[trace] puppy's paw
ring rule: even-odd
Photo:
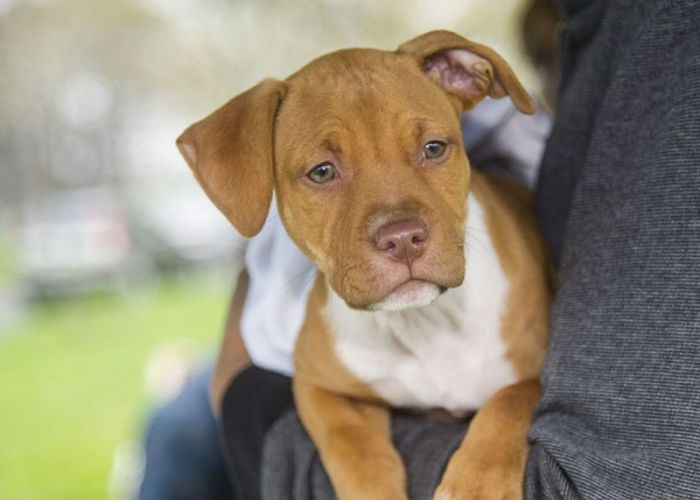
[[[363,491],[361,492],[357,491],[338,495],[339,500],[408,500],[408,497],[404,491],[392,491],[379,488],[368,491]]]
[[[359,481],[351,485],[346,484],[339,488],[334,489],[339,500],[409,500],[405,486],[401,485],[389,484],[385,482],[371,481]]]
[[[521,470],[516,470],[503,467],[469,467],[461,470],[448,470],[442,480],[434,495],[433,500],[523,500],[523,488]]]

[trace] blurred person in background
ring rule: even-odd
[[[235,498],[226,467],[224,452],[219,433],[219,424],[211,411],[208,390],[212,373],[211,366],[199,370],[186,383],[179,395],[163,406],[151,417],[146,432],[144,445],[147,452],[144,474],[139,495],[140,500],[193,500],[197,499],[218,500],[229,500]]]

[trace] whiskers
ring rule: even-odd
[[[482,238],[489,238],[489,232],[481,228],[471,226],[467,226],[466,231],[467,235],[463,243],[466,243],[467,249],[469,251],[475,250],[478,245],[479,250],[486,252],[490,252],[490,248],[489,244],[484,242]]]
[[[371,264],[362,262],[355,264],[348,267],[342,271],[342,276],[340,284],[340,289],[342,292],[343,296],[350,296],[352,291],[362,291],[362,288],[353,282],[353,278],[360,274],[366,277],[373,277],[372,268]]]

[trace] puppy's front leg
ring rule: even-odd
[[[435,494],[434,500],[520,500],[523,496],[523,480],[527,449],[526,437],[533,409],[540,397],[540,387],[538,382],[533,380],[518,383],[504,388],[497,392],[475,416],[471,422],[468,432],[463,442],[450,460],[441,482]]]
[[[407,500],[405,474],[402,462],[390,439],[390,416],[388,408],[364,403],[326,391],[314,385],[294,379],[294,394],[298,412],[303,423],[319,451],[324,466],[329,475],[337,496],[341,500]]]

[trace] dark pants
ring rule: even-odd
[[[227,390],[222,403],[222,426],[225,445],[228,455],[230,472],[238,498],[246,500],[255,500],[260,498],[261,460],[265,435],[274,422],[287,410],[293,407],[293,402],[290,378],[255,366],[250,366],[239,374],[233,381]]]
[[[297,416],[294,408],[289,378],[257,367],[251,366],[238,375],[229,388],[223,400],[222,417],[226,449],[229,457],[229,467],[239,499],[252,500],[263,498],[268,500],[326,498],[335,497],[328,477],[321,464],[316,451]],[[467,427],[467,422],[445,423],[397,412],[392,417],[392,439],[403,460],[408,472],[408,489],[412,499],[431,498],[448,460],[463,438]]]
[[[208,388],[212,370],[205,370],[194,376],[175,399],[155,412],[149,422],[144,444],[146,459],[144,475],[139,494],[139,500],[232,500],[233,492],[225,465],[223,448],[220,440],[219,427],[211,411],[208,395]]]

